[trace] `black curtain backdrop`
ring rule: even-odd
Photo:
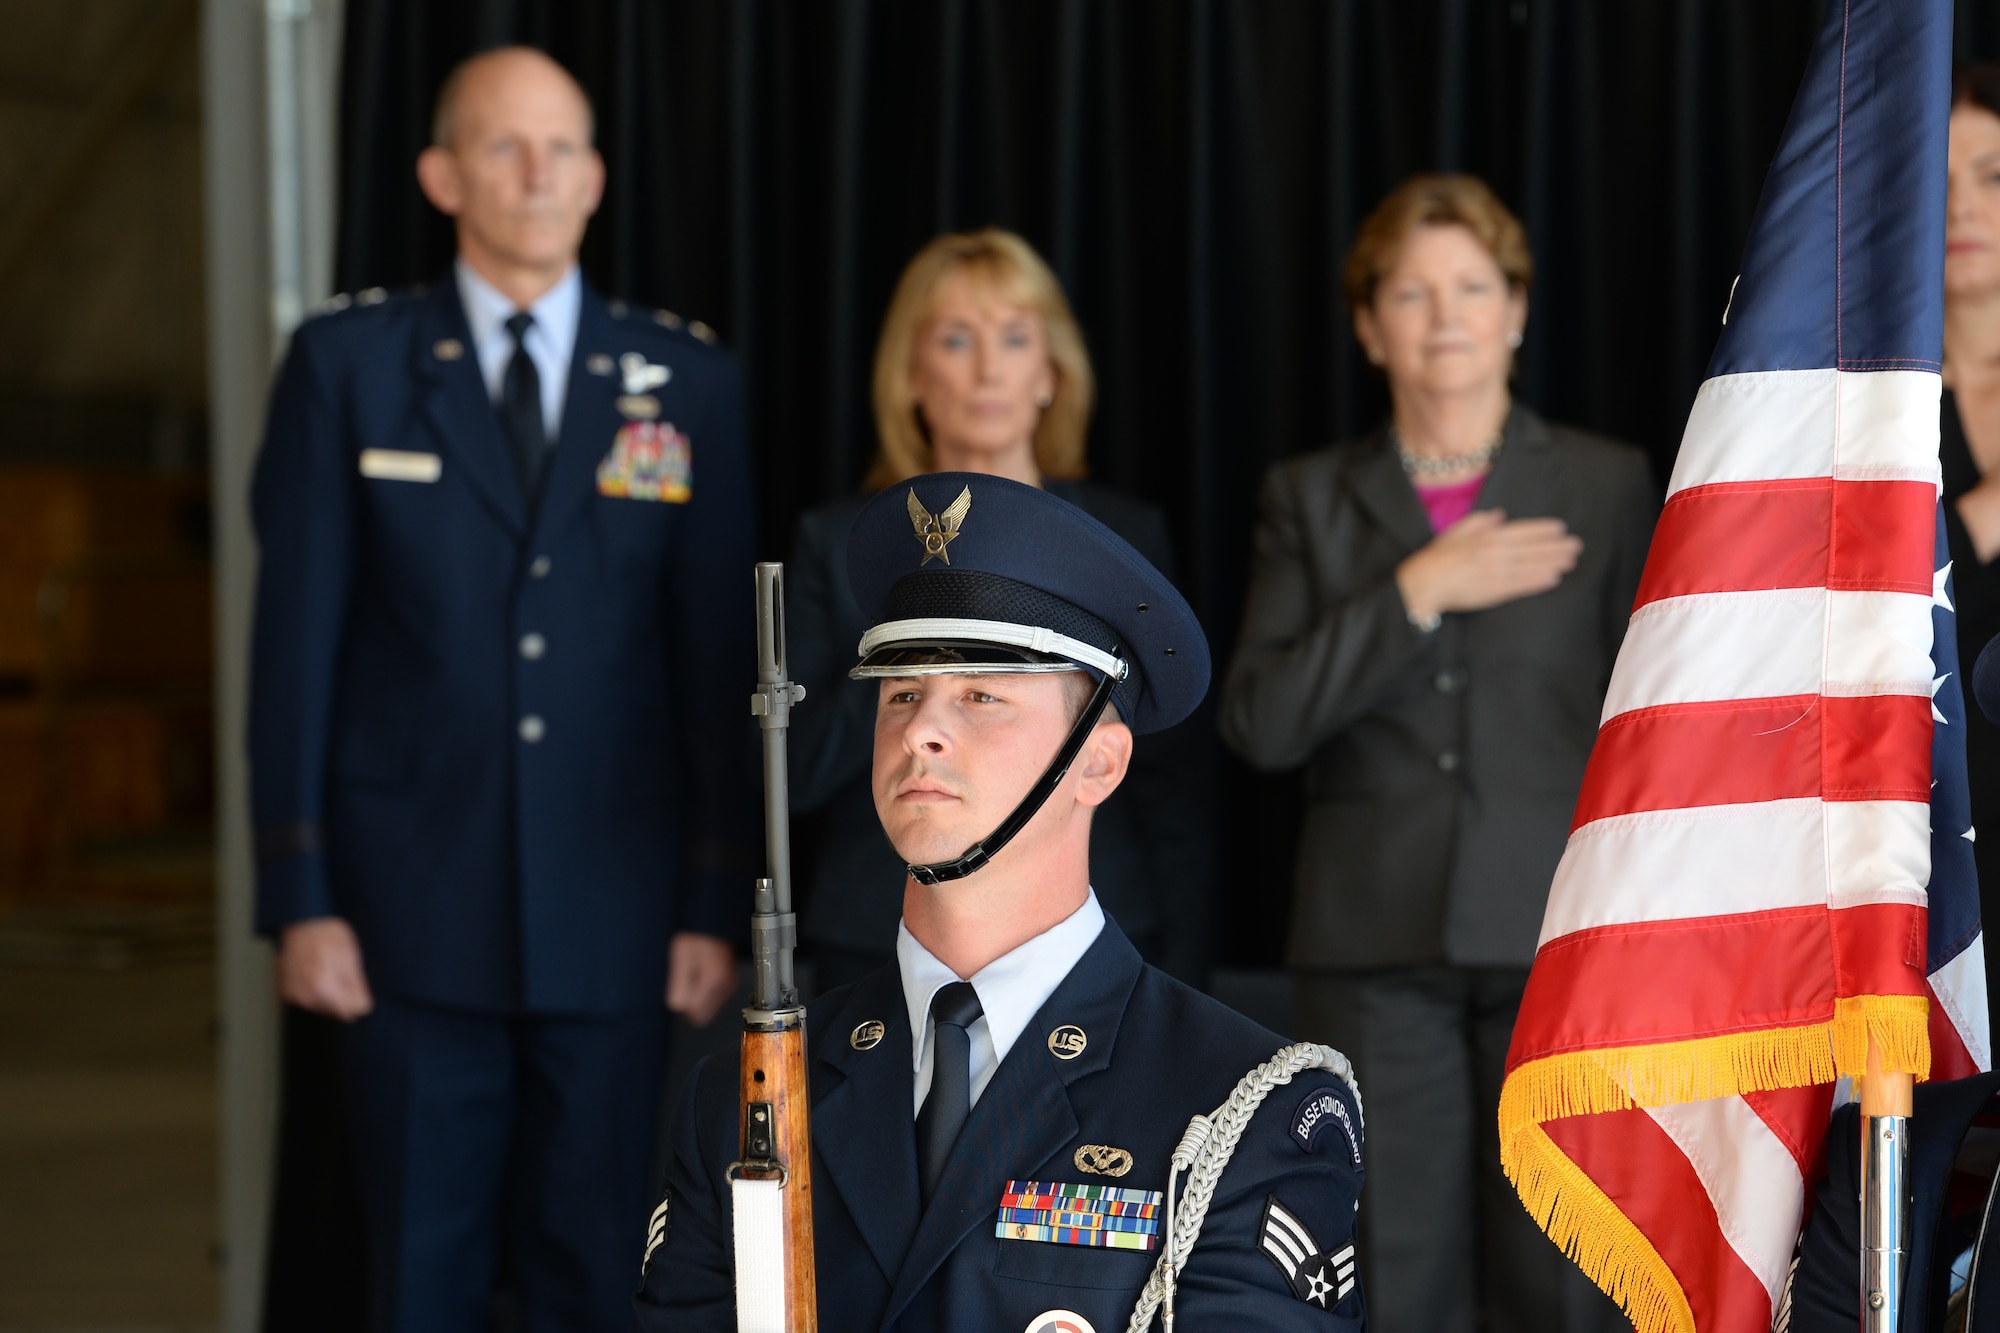
[[[1102,383],[1089,454],[1095,476],[1167,508],[1190,595],[1222,664],[1234,644],[1260,476],[1271,461],[1366,429],[1387,406],[1340,309],[1340,265],[1357,220],[1403,176],[1430,168],[1484,175],[1526,222],[1539,270],[1517,392],[1546,415],[1643,444],[1664,482],[1824,0],[494,0],[348,0],[340,152],[339,286],[346,290],[432,279],[452,256],[450,227],[423,202],[412,175],[441,77],[466,54],[509,41],[541,46],[575,72],[594,100],[610,187],[584,247],[584,268],[601,290],[705,320],[744,358],[766,554],[783,559],[799,511],[858,485],[874,447],[866,389],[875,333],[900,267],[935,232],[998,223],[1027,235],[1056,268],[1083,323]],[[1232,760],[1222,790],[1222,962],[1277,962],[1287,902],[1297,802],[1292,779],[1251,776]],[[1960,2],[1960,57],[2000,53],[2000,2]]]

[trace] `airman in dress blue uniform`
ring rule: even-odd
[[[1206,689],[1210,663],[1199,623],[1175,589],[1110,529],[1045,491],[991,476],[938,472],[873,499],[852,531],[847,570],[870,623],[854,675],[879,680],[872,786],[881,823],[909,867],[895,965],[815,1002],[808,1021],[814,1235],[820,1327],[966,1333],[1107,1333],[1125,1327],[1160,1258],[1173,1157],[1192,1119],[1230,1103],[1246,1073],[1277,1056],[1286,1042],[1143,962],[1088,888],[1089,816],[1125,776],[1134,738],[1186,717]],[[1204,1222],[1177,1275],[1177,1315],[1196,1328],[1359,1329],[1365,1321],[1354,1247],[1365,1138],[1359,1097],[1336,1052],[1257,1086],[1264,1098],[1213,1184]],[[666,1189],[648,1228],[637,1307],[645,1330],[729,1330],[737,1325],[730,1163],[742,1156],[737,1060],[717,1057],[700,1068],[678,1116]],[[1180,1205],[1196,1198],[1183,1172]]]
[[[345,1080],[366,1227],[373,1327],[428,1332],[485,1329],[502,1252],[527,1330],[629,1327],[629,1237],[647,1209],[669,1004],[700,1021],[730,992],[751,802],[746,721],[711,702],[729,693],[752,647],[744,597],[753,539],[739,372],[711,335],[666,313],[608,302],[581,283],[575,249],[603,182],[580,89],[545,56],[514,49],[470,61],[446,87],[437,142],[419,164],[426,192],[458,221],[459,264],[427,291],[345,297],[297,330],[274,394],[251,497],[260,546],[250,728],[260,931],[276,938],[285,998],[342,1019]]]

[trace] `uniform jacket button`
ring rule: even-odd
[[[1460,762],[1459,756],[1454,751],[1446,751],[1438,754],[1436,762],[1440,771],[1447,774],[1453,773],[1458,769]]]
[[[529,576],[536,579],[546,578],[552,567],[552,560],[546,555],[537,555],[529,566]]]
[[[1464,683],[1464,674],[1454,669],[1446,668],[1438,672],[1434,680],[1434,686],[1440,693],[1449,694],[1456,692]]]
[[[529,713],[521,718],[518,725],[518,734],[521,740],[530,744],[537,743],[543,739],[546,733],[546,724],[541,716]]]
[[[538,660],[544,656],[546,649],[546,641],[541,634],[531,632],[522,636],[518,645],[521,656],[530,661]]]

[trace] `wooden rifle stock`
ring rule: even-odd
[[[816,1333],[816,1282],[812,1225],[810,1102],[807,1083],[805,1014],[792,973],[796,931],[791,894],[786,736],[791,706],[804,698],[804,689],[786,679],[782,564],[763,562],[756,566],[759,683],[751,705],[762,730],[765,788],[765,824],[769,875],[757,882],[751,932],[753,987],[751,1007],[745,1009],[741,1056],[741,1158],[728,1169],[733,1182],[777,1182],[775,1224],[761,1235],[749,1236],[742,1224],[747,1197],[735,1186],[739,1221],[736,1239],[739,1333]]]

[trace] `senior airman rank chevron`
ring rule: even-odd
[[[1008,1181],[999,1207],[995,1233],[998,1238],[1149,1251],[1156,1248],[1163,1197],[1161,1192],[1096,1185]]]
[[[1509,1053],[1499,1119],[1502,1164],[1533,1216],[1645,1333],[1765,1333],[1789,1266],[1836,1076],[1862,1074],[1871,1041],[1893,1071],[1956,1076],[1988,1064],[1983,971],[1964,788],[1963,721],[1938,507],[1943,233],[1952,15],[1951,0],[1834,0],[1774,159],[1706,378],[1695,400],[1607,698]]]
[[[1267,1199],[1259,1234],[1259,1247],[1282,1272],[1299,1300],[1328,1309],[1346,1297],[1355,1287],[1355,1249],[1352,1242],[1331,1253],[1324,1252],[1300,1219],[1271,1195]]]

